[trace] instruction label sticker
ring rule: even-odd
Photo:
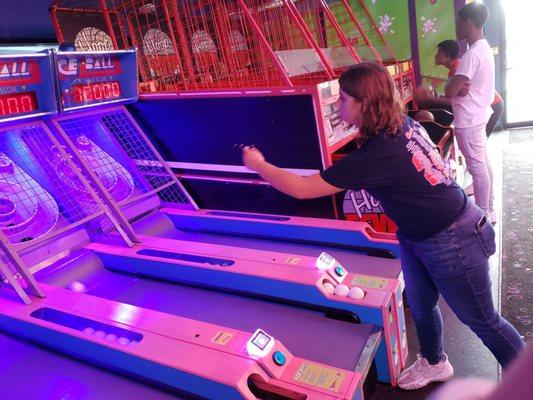
[[[229,342],[233,336],[233,334],[221,331],[218,331],[211,340],[211,342],[224,346],[229,343]]]
[[[382,278],[373,276],[363,275],[355,275],[351,283],[353,287],[356,286],[377,289],[383,289],[388,286],[389,280]]]
[[[295,265],[299,264],[299,263],[301,260],[301,258],[299,257],[288,257],[285,261],[286,264]]]
[[[343,382],[346,378],[346,374],[338,370],[307,362],[303,362],[294,375],[293,380],[312,386],[328,390],[335,392],[339,392]]]

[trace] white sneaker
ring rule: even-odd
[[[442,381],[446,381],[450,379],[454,376],[454,371],[446,355],[444,355],[445,359],[437,364],[433,365],[429,364],[427,360],[417,355],[418,359],[410,366],[401,372],[398,378],[398,386],[405,390],[413,390],[421,388],[432,382]]]
[[[493,225],[497,223],[498,217],[497,212],[494,210],[492,210],[488,212],[488,217],[490,221]]]

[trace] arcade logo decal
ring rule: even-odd
[[[232,30],[229,35],[230,48],[232,52],[248,51],[248,46],[246,40],[242,34],[238,31],[234,30]]]
[[[164,32],[158,29],[151,29],[144,35],[143,42],[143,53],[149,56],[168,55],[173,55],[175,54],[171,40],[168,35]]]
[[[351,221],[364,222],[368,223],[371,227],[380,232],[394,233],[397,231],[397,227],[393,221],[386,215],[379,201],[374,198],[364,190],[358,191],[350,190],[346,192],[343,202],[343,211],[346,219]]]
[[[114,50],[111,37],[106,33],[99,29],[94,27],[86,27],[81,30],[76,36],[74,43],[75,46],[78,51],[110,51]]]
[[[174,76],[180,73],[178,56],[176,56],[172,41],[166,33],[158,29],[151,29],[143,36],[143,51],[146,56],[151,75],[154,77]]]
[[[120,60],[116,57],[105,55],[77,55],[73,56],[59,56],[57,63],[61,79],[86,78],[105,76],[105,77],[119,75],[121,72]]]
[[[211,37],[206,31],[202,30],[197,30],[199,31],[194,32],[191,39],[192,49],[194,54],[203,53],[216,53],[217,49],[215,43]]]
[[[37,61],[27,60],[16,60],[13,59],[9,60],[0,60],[0,86],[13,86],[35,84],[40,82],[39,66]]]

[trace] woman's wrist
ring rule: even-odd
[[[266,160],[259,161],[255,168],[255,170],[260,176],[267,169],[269,164]]]

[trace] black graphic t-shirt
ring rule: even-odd
[[[406,118],[406,122],[402,133],[393,136],[382,133],[368,140],[358,149],[348,154],[338,162],[321,173],[322,178],[330,184],[339,188],[358,190],[364,189],[380,202],[386,214],[396,223],[400,234],[411,240],[418,241],[431,237],[452,223],[465,207],[467,200],[466,194],[451,178],[435,146],[422,126],[410,118]]]

